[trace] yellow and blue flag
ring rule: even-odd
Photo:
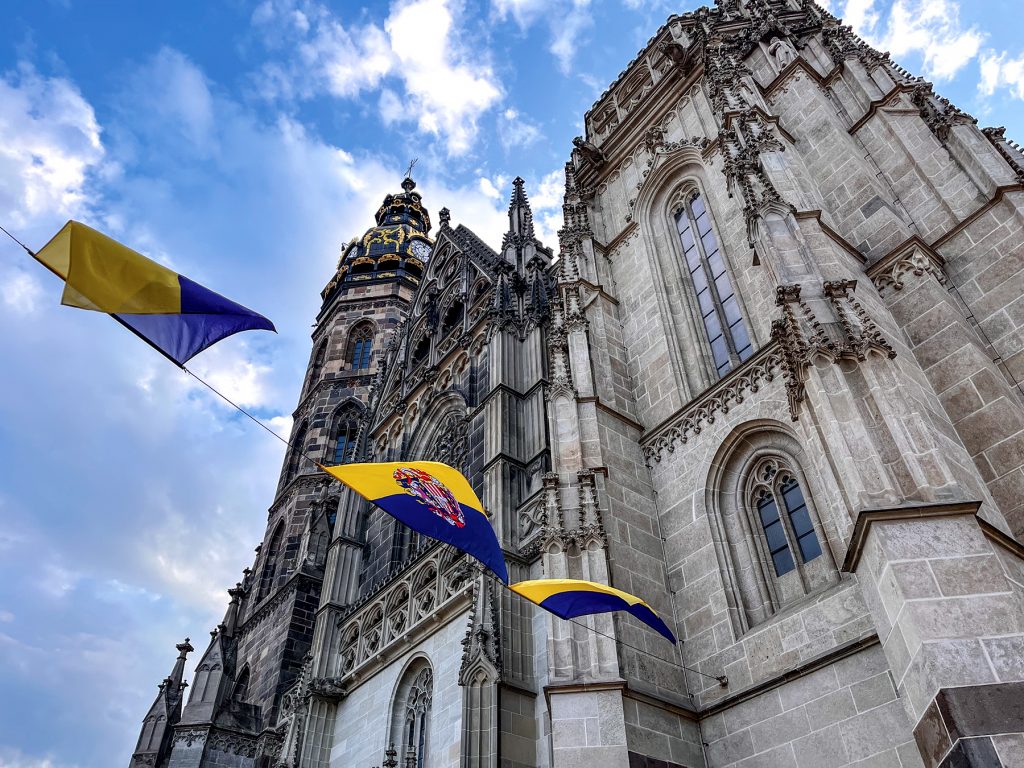
[[[483,506],[468,481],[458,470],[439,462],[412,461],[408,462],[360,463],[320,467],[325,471],[412,529],[426,536],[446,542],[477,559],[507,584],[508,574],[503,552]]]
[[[606,585],[583,580],[569,579],[544,579],[519,582],[510,586],[509,589],[563,619],[571,619],[579,616],[621,610],[629,613],[655,630],[675,644],[676,639],[665,623],[645,601],[631,594]]]
[[[109,314],[180,366],[203,350],[232,334],[253,329],[276,330],[270,320],[174,272],[101,233],[77,221],[69,221],[34,257],[65,281],[61,304]]]

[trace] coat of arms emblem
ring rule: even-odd
[[[424,471],[406,467],[400,467],[394,471],[393,476],[396,481],[406,492],[450,525],[460,528],[465,527],[465,520],[459,504],[449,489],[436,478]]]

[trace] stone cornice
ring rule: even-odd
[[[913,235],[870,266],[865,272],[882,295],[890,289],[900,291],[904,285],[902,278],[909,273],[921,275],[927,272],[935,276],[941,282],[945,283],[944,261],[938,253],[918,236]]]
[[[640,438],[640,445],[647,460],[661,461],[664,451],[673,452],[677,443],[686,443],[691,435],[699,433],[703,424],[712,422],[718,412],[726,413],[732,405],[743,401],[745,392],[756,392],[762,380],[771,381],[782,366],[782,355],[779,343],[772,341],[761,348],[757,353]]]
[[[931,249],[937,249],[954,237],[1002,201],[1003,197],[1010,192],[1024,191],[1024,185],[1020,184],[998,186],[993,194],[992,198],[948,231],[931,243]]]
[[[814,672],[880,643],[877,633],[873,631],[860,637],[845,643],[808,660],[802,664],[781,674],[730,694],[698,710],[701,719],[717,714],[733,707],[740,703],[754,698]]]
[[[798,70],[802,70],[807,74],[818,84],[823,87],[829,86],[844,70],[845,64],[841,63],[826,74],[822,75],[802,57],[798,56],[788,65],[767,85],[760,89],[766,100],[787,81],[792,74]]]
[[[847,131],[852,135],[856,134],[866,123],[893,100],[903,93],[913,92],[914,86],[905,84],[897,84],[888,92],[878,99],[871,102],[866,112],[857,120],[851,126]],[[916,107],[912,110],[916,113],[918,111]]]
[[[820,227],[823,233],[861,264],[865,264],[867,260],[863,253],[859,251],[845,238],[829,226],[822,218],[822,212],[819,208],[814,210],[800,211],[794,212],[794,216],[797,220],[808,219],[814,219]]]
[[[960,501],[956,502],[935,503],[923,502],[894,507],[871,509],[863,509],[858,512],[844,561],[840,570],[846,572],[855,573],[871,528],[874,524],[891,521],[920,519],[966,515],[976,515],[981,505],[981,501]]]

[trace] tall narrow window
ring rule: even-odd
[[[334,464],[342,464],[347,462],[351,457],[357,434],[358,424],[354,413],[350,410],[346,409],[338,419],[335,436],[333,460]]]
[[[262,600],[273,590],[278,574],[278,563],[281,553],[283,533],[283,523],[280,523],[267,545],[267,550],[257,594],[257,602]]]
[[[308,426],[304,421],[298,428],[293,439],[290,443],[290,453],[287,463],[285,483],[289,482],[297,475],[301,472],[310,471],[312,467],[309,461],[305,456],[306,442]]]
[[[685,262],[696,292],[699,308],[710,345],[717,374],[721,377],[734,367],[751,356],[753,349],[726,267],[707,209],[699,192],[694,191],[676,216],[676,224],[684,254]]]
[[[817,558],[822,552],[803,493],[796,478],[773,460],[765,460],[757,470],[757,486],[754,492],[754,501],[767,548],[777,576],[783,576],[801,565]]]
[[[307,392],[315,386],[320,380],[325,362],[328,344],[325,340],[318,348],[313,356],[306,388]]]
[[[349,359],[349,363],[352,370],[359,370],[366,369],[370,367],[371,358],[373,346],[373,329],[368,325],[363,325],[355,330],[352,336]]]

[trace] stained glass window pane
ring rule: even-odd
[[[773,497],[766,494],[757,504],[758,513],[762,524],[768,546],[777,575],[782,575],[795,567],[786,539],[785,534],[776,503]]]
[[[794,570],[795,565],[789,549],[787,548],[772,555],[774,565],[776,572],[779,576]]]
[[[803,562],[807,562],[821,555],[822,551],[815,532],[804,497],[796,480],[790,479],[780,487],[783,499]]]
[[[820,545],[814,532],[812,531],[802,538],[798,539],[798,543],[802,558],[804,562],[808,562],[823,554]]]
[[[713,231],[710,217],[700,196],[696,195],[690,200],[689,207],[677,214],[676,223],[687,267],[692,279],[718,375],[722,376],[730,370],[736,362],[747,359],[753,351],[734,293],[717,239]],[[700,242],[693,241],[695,229]]]

